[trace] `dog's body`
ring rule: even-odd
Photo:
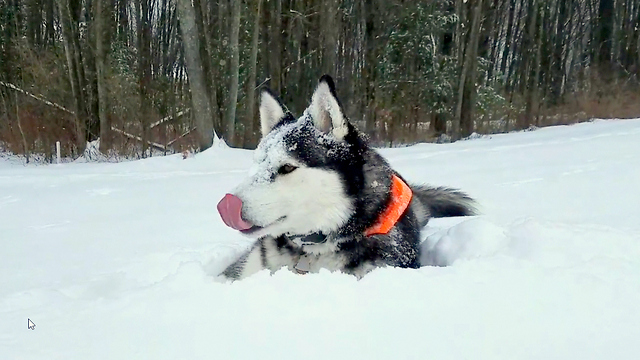
[[[463,193],[450,189],[408,185],[377,152],[368,146],[364,136],[347,120],[337,99],[333,82],[328,76],[323,76],[304,115],[296,120],[273,94],[265,90],[261,95],[260,116],[263,138],[255,152],[255,162],[248,179],[237,188],[233,195],[229,194],[217,206],[226,225],[258,239],[252,248],[224,271],[223,275],[231,279],[241,279],[263,269],[275,271],[285,267],[302,273],[317,272],[323,268],[333,271],[337,270],[361,277],[374,268],[384,266],[415,268],[420,267],[420,231],[431,217],[464,216],[473,214],[473,200]]]

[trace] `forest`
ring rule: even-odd
[[[320,76],[327,73],[335,79],[345,113],[378,146],[397,146],[422,142],[450,142],[473,136],[599,119],[640,117],[640,0],[218,0],[0,0],[0,151],[52,161],[59,141],[63,157],[74,158],[84,155],[90,143],[105,156],[134,158],[201,151],[211,147],[217,137],[233,147],[254,148],[259,140],[258,95],[263,86],[274,90],[297,117],[303,112]]]

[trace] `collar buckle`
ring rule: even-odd
[[[327,240],[327,236],[320,232],[302,236],[289,236],[289,239],[294,242],[300,246],[309,245],[317,245],[325,243]]]

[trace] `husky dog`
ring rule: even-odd
[[[420,268],[420,231],[431,217],[465,216],[474,214],[474,201],[464,193],[449,188],[408,185],[402,177],[392,169],[385,159],[367,144],[365,137],[348,120],[337,97],[333,80],[327,74],[321,78],[308,107],[300,118],[296,119],[270,90],[262,90],[259,111],[262,139],[254,153],[254,163],[247,178],[232,193],[225,196],[218,205],[218,210],[226,225],[257,240],[252,248],[224,271],[223,275],[230,279],[242,279],[265,268],[274,271],[285,267],[300,273],[317,272],[322,268],[352,274],[360,278],[376,267],[389,266],[412,268]]]

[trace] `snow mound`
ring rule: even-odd
[[[430,265],[437,266],[447,266],[452,265],[459,260],[466,260],[494,255],[508,246],[510,241],[506,230],[481,218],[477,218],[464,221],[448,229],[440,229],[426,237],[421,246],[421,265],[426,266]]]
[[[78,163],[95,162],[115,162],[115,159],[111,158],[111,159],[100,151],[100,139],[99,139],[86,143],[86,146],[82,156],[74,161]]]

